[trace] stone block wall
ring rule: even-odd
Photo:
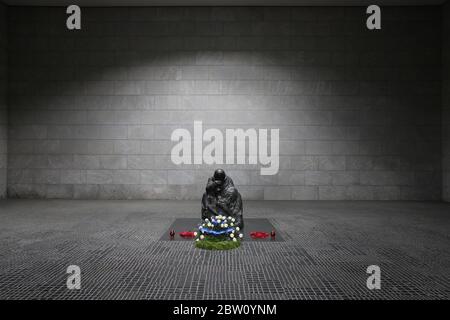
[[[441,196],[441,7],[383,7],[382,31],[369,31],[366,27],[365,7],[280,7],[276,8],[212,7],[82,8],[82,30],[67,31],[65,8],[10,7],[9,12],[9,123],[8,192],[10,197],[25,198],[122,199],[199,199],[208,177],[216,166],[223,167],[231,175],[245,199],[300,200],[439,200]],[[278,128],[280,133],[280,168],[277,175],[260,176],[260,165],[176,165],[171,160],[171,133],[178,128],[186,128],[192,133],[195,120],[203,121],[203,129]]]

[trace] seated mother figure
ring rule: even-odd
[[[220,169],[216,169],[213,176],[209,178],[206,187],[206,191],[203,195],[202,200],[202,219],[209,218],[213,216],[221,215],[230,216],[236,220],[235,225],[242,229],[244,227],[242,199],[231,178],[225,174],[224,170]]]

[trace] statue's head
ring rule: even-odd
[[[226,175],[223,169],[216,169],[213,176],[216,184],[221,185],[224,183],[226,176]]]

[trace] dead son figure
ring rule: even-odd
[[[202,219],[209,218],[218,215],[230,216],[236,220],[235,225],[242,229],[244,227],[243,216],[243,208],[241,195],[235,187],[231,178],[225,174],[224,170],[220,169],[216,169],[213,176],[209,178],[206,187],[206,191],[203,195],[202,200]]]

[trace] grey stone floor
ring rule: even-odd
[[[268,218],[284,237],[285,242],[245,242],[239,249],[223,252],[212,252],[195,249],[191,242],[158,241],[176,217],[199,217],[199,202],[185,201],[143,201],[9,200],[0,202],[0,299],[450,299],[450,204],[414,202],[312,202],[245,201],[245,217]],[[373,264],[380,265],[382,274],[382,290],[368,290],[366,286],[366,267]],[[80,265],[82,276],[81,291],[66,289],[66,268],[70,265]]]

